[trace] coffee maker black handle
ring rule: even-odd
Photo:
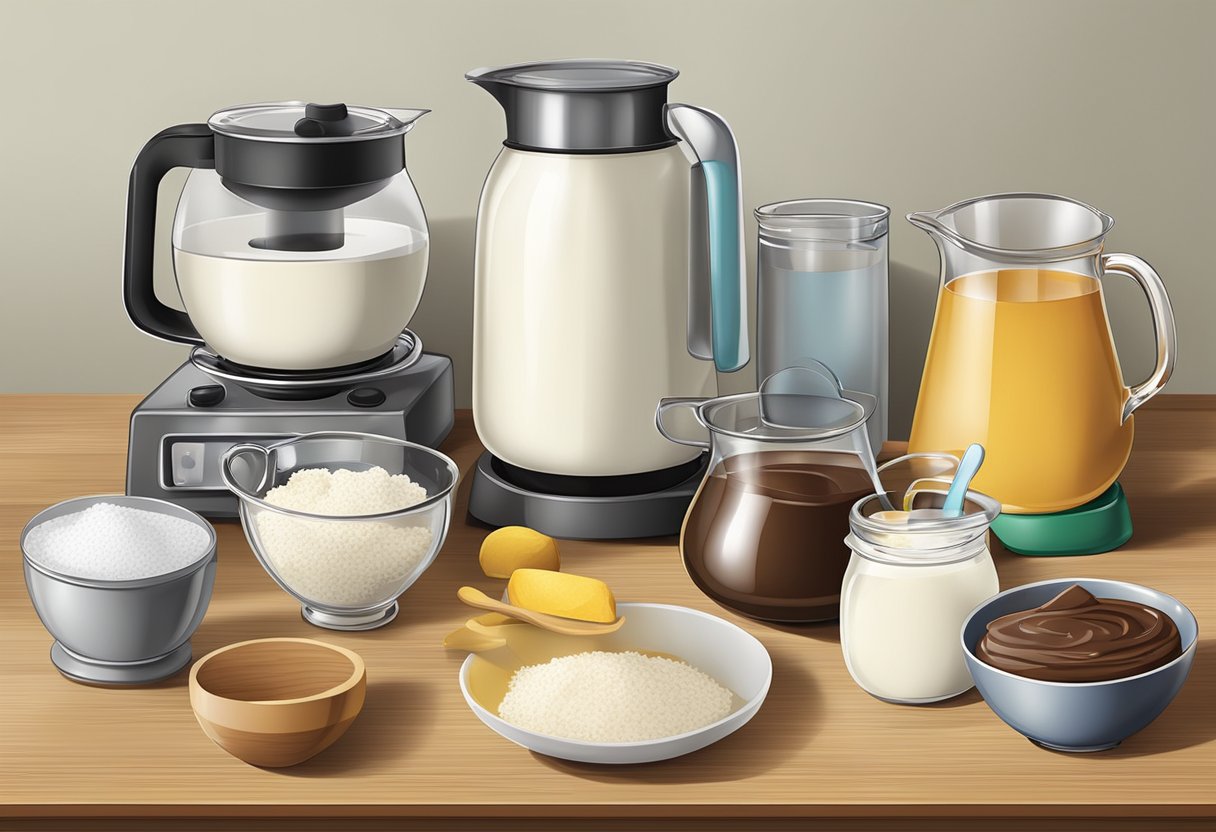
[[[203,341],[187,314],[164,304],[156,296],[153,277],[154,250],[156,235],[156,205],[159,182],[167,172],[176,167],[211,169],[215,167],[214,135],[207,124],[184,124],[165,129],[152,138],[141,150],[131,170],[127,203],[123,283],[124,304],[130,320],[141,330],[156,337],[176,342],[201,345]]]

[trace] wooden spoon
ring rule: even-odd
[[[458,598],[464,603],[473,607],[499,613],[555,633],[574,636],[604,635],[617,631],[624,624],[624,617],[618,617],[616,621],[607,624],[563,618],[522,608],[493,599],[474,587],[465,586],[458,589]]]

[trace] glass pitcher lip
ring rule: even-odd
[[[837,427],[823,429],[786,427],[771,425],[766,426],[772,433],[759,434],[730,429],[714,423],[709,411],[730,405],[753,400],[759,403],[762,394],[758,390],[710,398],[696,406],[697,415],[703,425],[713,433],[751,441],[800,443],[815,440],[824,440],[848,434],[864,426],[869,416],[863,403],[842,395],[840,400],[854,406],[858,415],[856,419]],[[841,391],[846,394],[852,391]]]
[[[1062,195],[1040,192],[1003,192],[974,197],[959,201],[935,211],[909,212],[904,216],[909,222],[927,232],[949,240],[963,249],[993,258],[1023,261],[1058,261],[1087,255],[1098,249],[1115,224],[1113,217],[1083,201]],[[982,203],[1003,201],[1014,199],[1066,203],[1089,212],[1099,224],[1098,230],[1081,238],[1057,245],[1017,247],[990,245],[966,236],[941,220],[972,206]]]

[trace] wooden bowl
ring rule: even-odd
[[[340,738],[362,709],[366,692],[366,672],[363,660],[353,651],[331,644],[300,638],[270,638],[235,643],[213,651],[194,664],[189,679],[190,701],[199,724],[210,739],[232,755],[252,765],[269,768],[292,766],[313,757]]]

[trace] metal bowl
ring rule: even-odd
[[[1097,579],[1058,579],[1020,586],[1001,593],[983,603],[965,620],[961,635],[965,660],[977,687],[988,705],[1003,721],[1036,744],[1053,750],[1075,752],[1099,751],[1112,748],[1151,723],[1170,704],[1186,680],[1196,653],[1198,627],[1195,617],[1178,599],[1147,587],[1126,582]],[[1171,662],[1147,672],[1121,679],[1080,683],[1043,681],[1018,676],[991,666],[978,659],[974,651],[991,621],[1004,615],[1038,607],[1076,583],[1095,596],[1134,601],[1155,607],[1171,617],[1179,629],[1183,653]]]
[[[450,521],[452,496],[460,472],[454,462],[443,454],[419,444],[378,435],[349,432],[322,432],[302,435],[270,445],[242,444],[232,447],[221,459],[221,478],[239,500],[239,513],[248,543],[262,565],[281,588],[301,602],[304,619],[317,626],[339,630],[368,630],[388,624],[398,613],[397,598],[417,580],[433,562],[445,540]],[[317,468],[360,471],[380,467],[392,474],[405,474],[426,489],[427,499],[405,509],[373,515],[327,516],[286,509],[264,501],[267,491],[288,481],[297,470]],[[418,558],[403,547],[392,555],[400,565],[392,579],[385,576],[383,565],[353,557],[346,541],[360,537],[407,540],[411,529],[428,530],[428,547]],[[316,564],[303,562],[293,541],[305,539],[340,550],[343,557]],[[357,593],[343,589],[347,586],[374,587]]]
[[[162,500],[122,495],[97,495],[63,501],[39,513],[27,523],[20,537],[26,584],[36,613],[55,640],[51,653],[52,662],[67,678],[91,684],[114,685],[146,684],[171,676],[187,665],[192,657],[189,640],[203,619],[211,597],[216,569],[216,535],[211,525],[195,513]],[[26,538],[32,529],[51,519],[82,511],[101,502],[154,512],[189,521],[208,532],[208,551],[188,566],[169,573],[135,580],[115,581],[81,578],[55,571],[34,561],[26,550]]]

